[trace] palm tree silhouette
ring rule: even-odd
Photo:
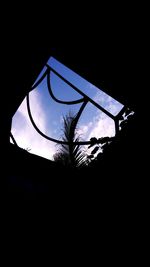
[[[62,140],[69,143],[66,145],[63,144],[59,145],[59,149],[57,153],[54,156],[54,161],[62,164],[67,167],[78,168],[80,168],[86,165],[87,159],[86,161],[86,156],[83,150],[80,145],[75,145],[74,142],[78,142],[80,141],[80,137],[77,133],[77,115],[73,115],[70,111],[64,118],[63,116],[63,133]]]

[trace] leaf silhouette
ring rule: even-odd
[[[127,120],[125,120],[120,123],[120,127],[122,127],[122,128],[126,126],[127,124]]]
[[[96,146],[92,152],[90,153],[93,155],[99,150],[99,146]]]
[[[100,138],[98,139],[98,143],[103,144],[109,141],[110,141],[110,137],[102,137],[104,138]]]
[[[127,119],[129,120],[133,119],[133,113],[132,115],[128,115]]]
[[[123,114],[120,118],[119,116],[119,120],[124,120]]]
[[[96,144],[97,144],[98,140],[97,138],[93,137],[90,139],[91,143],[90,146],[87,148],[90,148]]]
[[[129,110],[128,108],[125,112],[125,116],[128,116],[131,112],[130,108]]]
[[[82,149],[80,145],[74,145],[73,142],[77,142],[81,141],[78,139],[80,139],[76,132],[76,115],[73,115],[70,113],[63,118],[64,123],[63,130],[63,135],[62,140],[69,143],[66,145],[63,144],[59,145],[59,150],[54,156],[54,160],[58,162],[58,161],[61,162],[62,161],[64,166],[77,167],[81,167],[87,164],[86,160],[86,156]]]
[[[94,158],[94,155],[88,155],[87,158],[90,159]]]

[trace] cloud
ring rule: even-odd
[[[28,114],[26,104],[26,100],[24,100],[20,106],[13,119],[12,126],[12,132],[19,146],[25,149],[29,148],[31,153],[36,154],[49,159],[52,159],[52,155],[56,152],[55,144],[47,140],[38,134],[31,124]],[[36,123],[40,130],[46,133],[47,128],[46,117],[43,111],[42,103],[41,103],[39,94],[35,89],[30,95],[31,103],[31,107],[34,120],[35,119]]]
[[[93,100],[99,104],[109,112],[113,115],[116,116],[120,111],[123,107],[123,105],[113,98],[105,93],[101,91],[98,91],[94,97],[94,99]]]
[[[92,121],[86,124],[87,125],[84,124],[80,125],[77,129],[77,134],[82,137],[83,136],[87,136],[87,135],[90,130],[92,126],[93,128],[93,122]]]
[[[84,119],[80,120],[83,122],[79,122],[78,131],[77,131],[80,135],[82,139],[86,140],[90,140],[91,137],[95,137],[98,138],[106,136],[110,136],[110,137],[115,135],[115,125],[114,120],[113,120],[108,116],[104,113],[98,109],[94,108],[93,109],[91,105],[90,109],[85,110],[86,114],[85,113]],[[108,104],[105,103],[104,107],[113,110],[114,112],[118,111],[118,108],[112,100],[108,102],[106,103]],[[85,124],[85,118],[87,122]],[[89,118],[89,121],[86,119]]]
[[[92,137],[96,137],[98,138],[108,136],[110,137],[115,135],[115,128],[114,121],[106,115],[104,114],[100,115],[95,117],[97,118],[95,119],[96,123],[94,124],[93,125],[93,126],[89,134],[88,139],[90,139]]]
[[[114,120],[113,120],[108,116],[104,113],[98,109],[93,109],[93,105],[92,103],[88,103],[89,108],[85,118],[89,117],[90,122],[84,123],[83,119],[81,124],[79,121],[79,125],[77,133],[79,133],[82,139],[86,140],[90,140],[91,137],[95,137],[98,138],[108,136],[110,137],[115,136],[115,125]],[[91,84],[88,84],[88,88],[94,91],[96,93],[95,94],[92,98],[93,100],[113,115],[116,116],[120,111],[123,107],[123,105],[113,98],[104,92],[100,90],[95,86]]]
[[[115,135],[115,125],[113,120],[103,113],[102,112],[98,112],[89,123],[80,125],[77,132],[81,137],[82,139],[86,140],[90,140],[90,138],[94,137],[98,138],[108,136],[110,137]]]

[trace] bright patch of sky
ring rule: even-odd
[[[61,139],[63,132],[63,117],[71,111],[73,115],[79,111],[81,104],[71,105],[65,105],[57,103],[50,97],[47,86],[47,79],[46,77],[39,86],[30,93],[30,104],[33,117],[37,125],[42,132],[49,136],[57,139]],[[34,129],[31,123],[27,111],[25,99],[20,106],[13,119],[12,128],[12,132],[19,146],[25,149],[31,149],[31,153],[39,155],[49,159],[53,159],[53,154],[56,153],[57,148],[56,144],[53,143],[40,136]],[[113,115],[117,115],[119,111],[123,108],[123,105],[102,91],[62,64],[52,57],[48,60],[48,63],[51,67],[71,83],[97,103]],[[78,132],[83,140],[90,140],[91,137],[96,137],[98,138],[106,136],[115,136],[115,130],[114,121],[100,110],[95,107],[92,103],[88,103],[84,111],[83,112],[78,125]],[[65,101],[75,101],[83,97],[71,87],[68,85],[55,74],[52,71],[50,77],[50,82],[53,93],[57,99]],[[38,79],[46,69],[45,66]]]
[[[60,74],[84,93],[92,99],[94,100],[100,105],[108,111],[114,116],[122,109],[123,105],[113,98],[89,82],[73,71],[68,68],[52,57],[51,57],[48,62],[49,65]],[[61,90],[59,90],[60,92],[61,94]],[[67,96],[67,91],[66,94]]]

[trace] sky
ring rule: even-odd
[[[33,90],[30,94],[30,104],[32,113],[34,120],[41,131],[52,138],[61,139],[63,132],[63,116],[67,115],[70,112],[75,115],[79,111],[81,104],[71,105],[65,105],[57,103],[53,100],[49,94],[47,86],[47,79],[45,78],[40,85]],[[25,149],[30,149],[30,153],[36,154],[49,159],[53,160],[53,156],[57,151],[58,145],[47,140],[38,134],[31,124],[28,114],[26,104],[26,98],[22,103],[13,118],[12,127],[12,133],[18,145]],[[62,76],[102,107],[113,115],[116,116],[123,107],[123,105],[83,78],[72,70],[71,70],[55,59],[52,56],[47,63],[50,66]],[[115,130],[114,121],[91,103],[88,103],[80,119],[77,127],[77,131],[82,140],[90,140],[91,137],[96,137],[98,138],[106,136],[115,136]],[[65,101],[73,101],[82,98],[82,96],[51,71],[50,78],[50,83],[53,93],[57,99]],[[39,79],[46,69],[45,66],[37,79]]]

